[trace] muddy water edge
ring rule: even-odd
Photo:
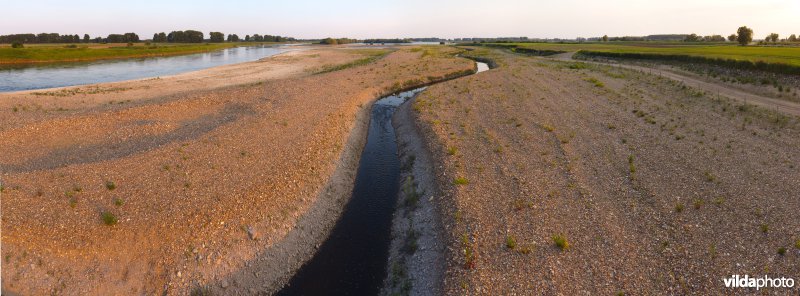
[[[360,159],[352,195],[326,241],[320,246],[313,258],[303,265],[284,288],[275,295],[376,295],[380,293],[390,272],[387,268],[390,256],[390,246],[394,249],[396,233],[393,218],[401,188],[401,164],[398,151],[397,138],[392,122],[395,111],[405,102],[421,93],[427,87],[422,87],[381,98],[372,107],[367,140]],[[485,71],[489,67],[483,63],[476,63],[477,72]]]

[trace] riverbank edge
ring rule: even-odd
[[[401,162],[401,189],[398,195],[395,211],[393,215],[391,243],[386,276],[380,295],[443,295],[448,262],[448,242],[450,236],[442,219],[446,216],[443,209],[455,207],[451,200],[446,200],[436,173],[435,165],[440,163],[432,149],[434,144],[425,139],[425,129],[412,107],[421,92],[400,105],[394,114],[392,120],[398,146],[398,155]],[[499,66],[496,61],[488,58],[466,55],[461,52],[456,56],[487,64],[491,70]],[[477,62],[472,73],[428,84],[429,85],[477,74]],[[417,201],[412,202],[415,206],[409,207],[405,201],[409,196]],[[409,253],[410,248],[415,250]]]
[[[412,106],[416,99],[416,95],[399,106],[392,119],[398,145],[398,153],[401,163],[401,186],[392,220],[391,239],[387,269],[387,273],[382,290],[380,295],[441,295],[443,279],[446,265],[444,231],[440,219],[439,206],[434,199],[441,194],[435,181],[434,162],[417,125]]]
[[[307,261],[313,258],[321,244],[326,240],[351,197],[360,158],[366,144],[372,106],[376,100],[372,100],[361,108],[356,114],[353,126],[338,161],[335,169],[309,209],[302,215],[289,233],[281,240],[263,251],[246,265],[245,269],[220,280],[213,287],[227,286],[228,283],[237,283],[239,287],[251,291],[261,291],[271,295],[281,290]],[[232,292],[223,289],[216,292],[221,295]],[[251,278],[252,274],[259,274]]]

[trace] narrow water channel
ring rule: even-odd
[[[386,268],[389,249],[392,217],[400,185],[400,166],[394,129],[391,123],[392,116],[399,105],[423,91],[425,87],[385,97],[373,104],[366,144],[361,156],[351,198],[328,238],[320,247],[314,257],[303,266],[277,295],[378,295],[387,273]],[[485,63],[477,63],[479,72],[490,69]]]

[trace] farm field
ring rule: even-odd
[[[523,48],[542,50],[575,51],[582,50],[621,53],[639,53],[700,56],[704,57],[756,61],[762,61],[770,63],[783,63],[791,65],[800,66],[800,46],[792,47],[740,46],[730,43],[725,43],[709,45],[704,43],[696,44],[689,44],[682,42],[667,43],[663,42],[611,42],[607,43],[496,43],[500,46],[513,45]]]
[[[471,53],[497,62],[498,68],[433,86],[414,100],[410,113],[419,130],[420,140],[431,154],[437,188],[421,198],[436,200],[445,231],[448,259],[444,290],[450,295],[555,294],[637,295],[650,293],[711,295],[728,293],[721,280],[733,274],[800,274],[800,220],[796,219],[797,189],[800,184],[800,124],[797,118],[706,93],[671,79],[621,68],[514,55],[506,50],[479,48]]]

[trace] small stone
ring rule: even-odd
[[[251,240],[257,240],[258,238],[258,233],[251,227],[253,226],[247,226],[246,229],[248,236]]]
[[[222,288],[226,288],[230,285],[229,284],[227,280],[222,280],[221,282],[221,286]]]
[[[180,278],[182,275],[181,271],[178,271],[177,273],[177,277]]]

